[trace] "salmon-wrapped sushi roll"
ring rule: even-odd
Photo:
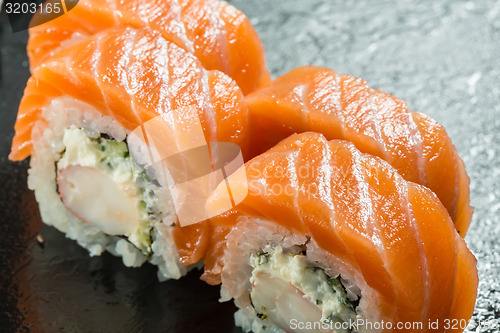
[[[161,146],[178,146],[180,150],[198,143],[227,142],[236,145],[244,151],[246,146],[247,110],[241,91],[233,80],[220,71],[206,71],[195,56],[163,38],[161,34],[148,28],[138,29],[119,27],[101,32],[59,52],[34,69],[20,104],[10,156],[11,160],[18,161],[31,156],[28,185],[35,193],[44,222],[55,227],[87,249],[94,256],[107,250],[122,257],[127,266],[138,266],[148,259],[160,267],[160,278],[178,278],[187,271],[179,262],[178,255],[171,237],[171,228],[178,220],[165,175],[155,174],[154,168],[147,172],[148,155]],[[137,131],[159,118],[161,140],[169,133],[169,138],[149,150],[132,150],[130,140]],[[147,143],[152,146],[157,138],[154,133]],[[189,130],[197,122],[200,129]]]
[[[76,6],[58,18],[37,26],[37,22],[43,22],[46,18],[38,13],[34,18],[27,47],[30,60],[30,66],[33,70],[60,49],[73,44],[103,30],[121,25],[137,28],[148,27],[161,33],[164,38],[175,43],[198,58],[206,69],[215,69],[224,72],[236,81],[244,93],[248,93],[271,80],[266,67],[264,51],[261,41],[246,16],[237,9],[223,1],[213,0],[129,0],[125,1],[109,0],[80,0]]]
[[[391,164],[405,179],[426,186],[436,193],[452,218],[459,234],[464,237],[469,227],[472,214],[470,203],[469,179],[463,163],[443,126],[425,114],[409,111],[405,102],[382,91],[370,88],[364,80],[347,75],[337,73],[331,69],[309,66],[295,69],[247,97],[252,127],[252,148],[254,156],[269,148],[290,134],[311,131],[322,133],[328,139],[343,139],[351,142],[362,151],[382,158]]]
[[[205,279],[213,284],[222,281],[222,301],[233,299],[240,309],[235,316],[237,324],[254,332],[462,332],[473,312],[478,284],[476,260],[456,231],[446,210],[434,193],[425,187],[405,180],[385,161],[361,152],[350,142],[338,140],[328,141],[320,134],[304,133],[291,136],[268,151],[245,164],[246,178],[234,174],[227,179],[235,192],[249,190],[246,198],[234,209],[224,212],[218,208],[224,197],[223,192],[215,191],[207,202],[207,209],[222,214],[212,219],[214,230],[218,230],[218,238],[214,238],[207,255]]]

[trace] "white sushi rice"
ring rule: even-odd
[[[28,187],[35,192],[43,222],[54,227],[89,251],[91,256],[97,256],[106,251],[121,257],[125,265],[131,267],[141,266],[147,259],[141,251],[125,239],[120,237],[107,235],[96,227],[82,221],[73,215],[64,205],[57,191],[56,174],[56,163],[60,158],[65,148],[63,142],[64,131],[72,125],[83,129],[90,138],[97,138],[103,133],[108,135],[117,141],[126,140],[127,132],[120,124],[111,117],[104,116],[88,104],[66,97],[54,100],[42,110],[42,117],[49,123],[47,128],[40,123],[36,123],[32,133],[34,150],[31,159],[28,174]],[[160,218],[153,226],[150,262],[158,267],[158,276],[160,280],[177,279],[186,274],[191,267],[185,267],[179,261],[179,257],[171,233],[176,217],[172,199],[168,189],[154,186]]]
[[[307,259],[311,266],[322,268],[328,276],[335,278],[340,275],[348,297],[352,301],[360,297],[360,302],[356,309],[356,317],[375,322],[380,318],[377,309],[369,304],[372,292],[358,276],[337,258],[323,250],[310,238],[305,236],[291,233],[289,230],[270,221],[252,218],[246,219],[240,221],[227,236],[227,249],[224,256],[224,266],[222,272],[221,301],[228,301],[233,299],[239,309],[235,314],[235,323],[247,332],[262,333],[284,333],[267,318],[259,318],[251,303],[250,294],[252,289],[251,278],[253,269],[250,258],[252,254],[259,253],[267,246],[278,246],[285,250],[300,247],[305,249]],[[365,329],[358,332],[370,332]]]

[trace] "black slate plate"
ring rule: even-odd
[[[107,254],[97,257],[89,257],[88,252],[56,230],[42,224],[33,193],[27,188],[26,181],[28,162],[16,163],[7,160],[17,110],[29,73],[26,52],[27,31],[12,33],[4,12],[0,16],[1,73],[0,80],[0,285],[0,332],[239,332],[234,326],[233,314],[236,308],[229,302],[222,304],[218,302],[220,287],[212,287],[199,280],[200,272],[195,270],[179,281],[158,282],[155,268],[148,264],[140,268],[126,268],[120,259]],[[43,243],[37,242],[37,235],[43,239]]]

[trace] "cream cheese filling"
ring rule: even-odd
[[[157,201],[152,190],[154,186],[143,170],[130,156],[126,143],[103,137],[95,138],[90,138],[84,130],[73,125],[64,130],[63,143],[65,148],[60,159],[57,163],[58,183],[58,190],[62,200],[68,210],[85,222],[94,225],[106,234],[125,237],[146,255],[151,254],[151,230],[153,222],[157,219],[156,209]]]
[[[253,268],[250,280],[252,287],[250,294],[252,304],[260,319],[267,319],[285,331],[290,331],[290,323],[297,322],[311,322],[332,323],[355,322],[356,318],[355,308],[358,302],[352,302],[348,299],[346,291],[339,277],[333,278],[327,275],[323,269],[316,267],[308,261],[306,255],[296,251],[292,253],[285,253],[281,247],[268,245],[260,253],[253,253],[250,257],[250,264]],[[344,333],[352,331],[348,329],[336,331]]]

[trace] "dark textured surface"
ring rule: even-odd
[[[279,1],[233,0],[234,4],[248,15],[261,37],[266,48],[268,64],[274,78],[295,67],[308,64],[331,67],[339,72],[364,77],[373,87],[385,90],[407,101],[411,109],[427,113],[445,125],[466,165],[471,178],[472,202],[475,212],[471,228],[466,240],[479,261],[480,287],[476,310],[467,332],[500,332],[500,227],[498,216],[500,212],[500,55],[500,2],[495,0],[475,1],[377,1],[283,0]],[[51,228],[43,227],[44,248],[37,244],[35,237],[41,226],[34,197],[26,188],[26,163],[10,163],[7,159],[16,111],[28,73],[25,51],[26,33],[12,34],[2,15],[3,30],[0,34],[2,70],[0,88],[0,179],[2,186],[0,194],[0,331],[7,327],[34,331],[165,332],[233,332],[232,305],[217,303],[218,290],[205,285],[197,279],[199,273],[195,272],[182,281],[156,282],[154,268],[128,269],[123,267],[119,259],[108,256],[89,258],[82,249]]]

